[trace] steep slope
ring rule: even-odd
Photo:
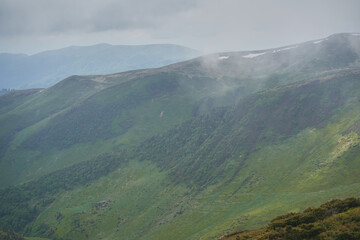
[[[16,91],[0,97],[1,122],[7,125],[1,131],[2,155],[0,166],[2,186],[12,186],[1,191],[0,228],[15,230],[29,236],[40,236],[60,239],[214,239],[234,230],[261,227],[275,216],[291,211],[298,211],[308,206],[315,206],[330,199],[360,195],[359,168],[360,75],[357,46],[360,40],[357,36],[343,34],[330,37],[322,43],[305,43],[295,48],[243,58],[251,53],[233,53],[232,57],[224,54],[208,56],[158,69],[142,70],[104,76],[71,77],[48,89],[42,90]],[[283,69],[280,61],[266,59],[274,65],[254,67],[267,58],[273,58],[278,52],[288,57],[291,67]],[[319,49],[316,56],[311,50],[301,59],[289,57],[302,49]],[[307,70],[314,58],[329,65]],[[249,71],[251,78],[243,77],[240,71]],[[245,62],[255,68],[239,68]],[[219,61],[212,67],[206,59]],[[323,43],[338,46],[332,49]]]
[[[2,191],[2,226],[18,226],[14,230],[23,230],[27,235],[77,239],[168,239],[213,239],[235,228],[249,228],[261,226],[276,215],[316,205],[323,201],[336,197],[358,196],[360,188],[359,176],[359,129],[360,71],[353,71],[333,76],[273,89],[247,97],[236,105],[215,110],[188,121],[158,136],[149,139],[139,145],[117,154],[106,155],[50,174],[32,182]]]
[[[1,140],[3,148],[1,162],[1,185],[27,180],[56,169],[81,161],[87,160],[98,154],[114,150],[138,143],[146,138],[170,128],[192,117],[196,103],[203,97],[211,94],[219,84],[212,79],[189,78],[183,75],[163,72],[134,78],[130,82],[126,76],[110,77],[111,82],[95,80],[102,77],[90,77],[90,79],[73,77],[62,82],[33,96],[30,100],[19,106],[15,106],[2,115],[0,120],[5,126],[1,134]]]
[[[96,74],[106,74],[130,70],[159,67],[193,58],[201,55],[198,51],[181,46],[168,44],[128,46],[124,45],[120,45],[98,44],[98,45],[83,47],[71,47],[55,50],[47,51],[32,55],[0,53],[0,88],[9,88],[18,89],[31,88],[48,87],[71,75]]]
[[[95,155],[136,144],[149,137],[167,130],[180,123],[217,107],[230,105],[251,94],[281,85],[329,75],[358,68],[359,64],[359,36],[350,34],[333,35],[319,43],[310,42],[291,47],[269,50],[261,55],[247,52],[211,55],[157,69],[141,70],[103,76],[71,77],[46,90],[39,90],[37,94],[32,94],[27,101],[20,105],[6,105],[7,100],[19,94],[3,96],[0,100],[6,108],[1,108],[0,122],[3,126],[0,132],[0,187],[25,181],[80,161],[88,160]]]
[[[218,236],[219,232],[237,226],[243,228],[250,226],[261,226],[270,215],[303,207],[311,202],[312,205],[318,203],[320,199],[326,200],[337,196],[359,196],[359,137],[355,130],[359,116],[359,73],[354,75],[341,76],[323,81],[321,80],[274,91],[269,91],[258,95],[232,109],[199,119],[197,123],[188,123],[166,136],[153,139],[141,147],[145,155],[142,159],[153,160],[162,169],[168,169],[170,179],[177,184],[185,183],[189,188],[202,192],[196,197],[195,203],[164,230],[160,231],[154,238],[164,239],[169,237],[197,239],[201,237],[210,239]]]

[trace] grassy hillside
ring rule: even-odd
[[[122,76],[117,78],[118,82],[98,82],[81,78],[71,78],[39,93],[21,106],[17,106],[2,115],[0,121],[6,124],[1,134],[2,144],[6,147],[2,153],[2,159],[0,163],[1,181],[2,186],[27,180],[43,174],[77,162],[87,160],[98,154],[124,148],[138,143],[148,137],[166,130],[192,117],[196,104],[201,98],[212,94],[211,92],[217,85],[214,79],[199,79],[195,82],[186,76],[172,73],[157,73],[152,75],[139,77],[127,82]],[[23,159],[27,159],[25,166]],[[207,85],[203,88],[205,80]],[[101,89],[104,84],[108,85]],[[113,77],[108,77],[113,81]]]
[[[270,222],[265,228],[255,230],[236,232],[220,238],[221,240],[230,239],[238,240],[241,239],[343,239],[354,240],[360,238],[359,222],[360,212],[360,200],[355,198],[349,198],[342,200],[333,200],[324,204],[317,208],[307,208],[304,212],[296,213],[289,213],[289,214],[277,217]]]
[[[11,93],[0,98],[0,124],[4,127],[0,128],[0,186],[6,186],[27,181],[78,162],[88,160],[99,154],[126,148],[130,145],[135,145],[150,137],[163,132],[185,121],[222,106],[227,106],[235,104],[251,94],[291,83],[323,78],[357,68],[359,64],[360,47],[358,37],[350,34],[330,36],[320,44],[310,42],[290,47],[268,50],[264,50],[266,54],[248,59],[249,52],[216,54],[157,69],[141,70],[102,76],[73,76],[47,89],[39,90],[22,101],[21,92]],[[11,101],[17,104],[6,104]]]
[[[16,91],[0,97],[0,122],[5,124],[0,133],[3,148],[0,165],[0,183],[3,188],[0,195],[0,228],[22,232],[25,236],[61,239],[214,239],[239,229],[249,229],[265,226],[274,216],[315,206],[334,198],[359,197],[360,141],[360,72],[356,55],[345,53],[350,49],[355,54],[359,42],[349,35],[339,35],[325,40],[322,46],[310,42],[289,50],[269,50],[266,54],[250,59],[244,58],[244,53],[233,54],[227,59],[210,56],[158,69],[142,70],[104,76],[71,77],[46,90]],[[302,60],[293,57],[314,46],[320,51]],[[272,59],[278,54],[289,61],[289,68],[280,74],[281,62]],[[319,62],[329,58],[327,64],[308,70],[310,59],[317,57]],[[254,67],[250,77],[236,71],[251,71],[236,68],[244,62]],[[329,51],[328,45],[337,43],[339,49]],[[215,57],[218,66],[210,67],[209,62]],[[260,65],[264,61],[273,63],[272,67]],[[331,54],[341,57],[339,62]]]
[[[315,205],[334,197],[358,196],[360,186],[358,182],[359,156],[358,120],[360,116],[359,107],[360,75],[357,71],[324,79],[284,87],[249,96],[235,106],[221,108],[186,122],[163,134],[149,139],[140,145],[112,158],[94,160],[58,171],[21,186],[19,190],[12,188],[3,191],[2,196],[11,196],[9,190],[22,203],[30,218],[13,230],[24,231],[27,235],[57,238],[84,239],[88,238],[121,239],[167,239],[196,239],[201,237],[212,239],[237,227],[245,228],[261,226],[273,217],[288,211],[299,210],[308,205]],[[1,218],[16,221],[13,210]],[[309,107],[315,108],[310,118],[306,113]],[[10,207],[4,204],[5,209],[20,209]],[[9,203],[9,198],[5,197],[1,200]],[[20,210],[20,219],[25,219]],[[16,226],[13,221],[8,226]],[[268,111],[278,113],[270,115]]]

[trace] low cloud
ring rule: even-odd
[[[133,28],[156,28],[164,19],[175,16],[183,11],[195,7],[196,1],[186,0],[180,2],[176,0],[154,0],[150,1],[138,0],[127,1],[109,0],[95,1],[97,0],[64,0],[60,1],[48,0],[33,0],[29,1],[25,0],[4,0],[0,2],[0,36],[13,35],[21,35],[39,33],[52,33],[71,32],[75,31],[80,32],[89,32],[116,30],[121,30]]]
[[[275,0],[271,1],[261,0],[139,0],[61,0],[1,0],[0,5],[0,52],[13,51],[33,52],[45,48],[63,47],[69,45],[86,45],[104,42],[121,44],[177,43],[209,52],[218,51],[259,49],[284,45],[324,37],[331,34],[341,32],[360,32],[360,0],[319,0],[315,1]]]

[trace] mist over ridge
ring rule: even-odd
[[[105,0],[0,0],[0,239],[25,240],[237,240],[245,238],[251,240],[282,240],[305,239],[360,240],[360,51],[360,0],[354,0]]]

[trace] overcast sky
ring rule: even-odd
[[[0,0],[0,52],[20,52],[31,54],[44,50],[53,49],[74,45],[91,45],[99,43],[122,44],[130,45],[137,44],[171,43],[183,45],[207,52],[214,52],[236,50],[254,50],[281,46],[325,37],[332,34],[342,32],[360,32],[360,0]]]

